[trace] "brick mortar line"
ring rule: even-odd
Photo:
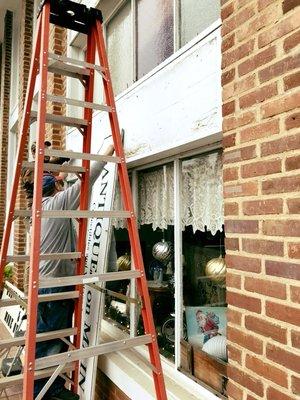
[[[260,48],[248,54],[226,66],[221,68],[221,74],[228,72],[234,68],[237,74],[236,79],[224,85],[223,84],[223,88],[233,82],[237,84],[244,79],[249,77],[250,75],[254,75],[259,79],[259,74],[262,70],[266,69],[274,64],[282,61],[287,58],[292,58],[299,55],[299,45],[286,52],[283,47],[285,39],[280,38],[268,45],[264,48]],[[266,50],[275,46],[275,56],[271,60],[266,62],[262,65],[257,68],[254,68],[250,71],[244,74],[240,75],[239,76],[238,67],[242,64],[248,59],[257,56],[261,52]],[[291,74],[293,70],[298,71],[296,67],[275,77],[262,82],[258,81],[261,85],[274,80],[280,78],[283,80],[287,75]],[[228,55],[236,50],[242,45],[250,41],[246,38],[244,42],[239,42],[221,54]],[[223,61],[223,55],[222,56]]]
[[[282,262],[294,264],[296,265],[300,263],[298,259],[291,259],[293,258],[286,259],[284,256],[270,255],[252,253],[248,253],[241,249],[240,248],[238,255],[242,257],[246,257],[250,259],[260,259],[261,261],[266,260],[264,261],[269,261]],[[230,253],[233,251],[227,249],[226,254],[235,256],[238,254],[234,253]],[[262,273],[255,273],[254,277],[255,276],[258,276]]]
[[[254,164],[261,161],[276,161],[276,155],[279,159],[280,155],[279,153],[273,154],[266,156],[257,157],[246,160],[238,161],[231,161],[233,162],[228,161],[224,162],[223,168],[226,169],[230,169],[230,168]],[[236,182],[240,181],[259,180],[262,176],[266,177],[265,181],[270,179],[267,177],[270,177],[284,173],[284,176],[288,175],[289,176],[295,176],[299,175],[299,170],[293,170],[289,171],[285,171],[271,174],[267,175],[259,175],[247,178],[239,178]],[[299,155],[298,150],[293,151],[289,150],[290,153],[286,155],[283,161],[286,161],[287,158]],[[224,186],[235,181],[223,181]],[[237,146],[237,150],[239,149]],[[232,149],[233,151],[236,149]],[[244,147],[250,146],[249,145]],[[287,153],[289,152],[284,152]]]
[[[225,131],[224,132],[225,137],[229,132],[244,129],[247,127],[249,127],[273,121],[274,119],[283,120],[294,113],[299,110],[300,107],[296,107],[296,108],[284,111],[279,114],[273,116],[269,116],[259,120],[255,118],[255,120]],[[242,109],[237,109],[234,113],[227,115],[223,117],[224,123],[226,123],[231,120],[237,120],[241,118],[250,113],[254,114],[258,111],[257,107],[261,108],[264,104],[274,101],[274,96],[269,99],[263,102],[255,103],[249,107]],[[288,97],[288,94],[292,96],[299,93],[298,87],[288,90],[292,93],[285,92],[286,96],[280,96],[283,97]],[[231,103],[232,101],[236,101],[239,97],[237,98],[233,98],[225,103],[223,104]],[[289,131],[297,131],[297,126],[288,130]],[[254,91],[252,87],[249,93],[244,94],[246,95]],[[256,106],[256,110],[252,108]],[[253,116],[258,117],[258,114]]]
[[[286,96],[283,96],[283,93],[278,93],[267,99],[261,102],[255,103],[240,110],[243,112],[253,111],[259,107],[265,106],[270,103],[280,99],[282,100],[283,97],[287,97],[294,94],[298,94],[299,93],[298,88],[294,88],[290,91],[296,93],[289,93],[285,92]],[[286,115],[284,114],[292,112],[292,110],[288,110],[279,113],[273,116],[262,118],[259,120],[264,122],[271,119],[272,118],[276,118],[279,116]],[[227,98],[222,98],[223,104],[225,101],[225,104],[234,100],[242,98],[240,97],[231,96]],[[250,92],[254,92],[257,90],[257,86],[253,88]],[[260,85],[263,87],[269,86],[269,85],[268,81],[266,84]],[[243,97],[247,95],[249,93],[244,93],[242,97]]]
[[[297,332],[297,325],[289,324],[285,326],[287,335],[286,334],[287,343],[282,343],[274,339],[270,336],[263,335],[256,331],[246,328],[245,323],[245,317],[248,316],[255,317],[262,321],[264,321],[279,328],[281,323],[288,324],[284,321],[279,320],[271,317],[265,314],[260,314],[254,313],[246,309],[241,309],[231,304],[229,304],[230,309],[234,311],[238,310],[241,315],[242,313],[243,319],[243,323],[241,324],[230,321],[228,321],[228,326],[232,326],[235,329],[239,328],[239,330],[247,334],[248,333],[253,337],[258,337],[265,344],[272,344],[277,347],[280,345],[283,350],[293,352],[296,350],[300,356],[300,351],[298,350],[290,344],[288,339],[291,335],[293,330]]]
[[[289,388],[290,387],[285,388],[287,387],[282,386],[271,380],[271,377],[269,380],[262,375],[260,375],[254,371],[246,367],[246,363],[244,367],[246,372],[249,375],[254,375],[254,377],[262,382],[265,387],[264,388],[265,390],[269,388],[270,387],[274,388],[273,387],[277,388],[280,392],[290,395]],[[269,360],[264,362],[268,364],[275,367],[280,370],[283,366],[274,362],[274,361]],[[287,378],[291,375],[289,374],[292,374],[292,370],[288,370],[284,371],[287,373]],[[289,386],[288,378],[287,380],[288,386]],[[290,372],[288,374],[286,371]]]
[[[274,27],[279,24],[284,24],[284,21],[290,18],[292,14],[288,12],[284,14],[281,12],[278,16],[279,20],[275,24],[271,23],[265,27],[259,30],[257,36],[255,33],[255,37],[259,38],[258,37],[261,34],[267,33],[266,32]],[[278,40],[284,38],[288,35],[292,34],[297,30],[295,29],[283,35],[278,38],[274,39],[274,41],[261,47],[260,49],[264,49],[265,48],[269,45]],[[257,10],[251,18],[247,20],[247,23],[253,22],[261,13],[262,12]],[[226,23],[231,22],[232,17],[236,16],[237,13],[233,12],[229,17],[222,21],[223,25],[226,21]],[[233,30],[235,33],[238,28],[235,26],[232,31],[228,32],[225,36],[222,32],[222,39],[224,39],[228,37],[228,35],[232,34]],[[225,7],[225,5],[221,7],[222,11]],[[247,6],[249,6],[247,3],[243,8]],[[270,6],[272,6],[272,4],[270,4],[266,9]],[[243,22],[239,27],[240,26],[246,22]],[[293,12],[296,14],[296,11]]]

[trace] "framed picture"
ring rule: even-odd
[[[187,326],[188,342],[193,345],[200,347],[210,339],[215,336],[220,335],[226,336],[226,322],[227,324],[226,315],[226,307],[188,307],[188,305],[185,309]]]

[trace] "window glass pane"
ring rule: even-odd
[[[197,224],[193,218],[183,218],[182,247],[182,264],[183,296],[182,300],[184,315],[181,349],[181,368],[188,373],[224,395],[226,394],[226,372],[219,371],[225,371],[227,359],[226,330],[226,300],[224,231],[222,224],[217,226],[212,222],[209,230],[207,226],[211,220],[207,216],[217,208],[212,204],[222,201],[218,193],[219,178],[211,179],[209,171],[204,174],[204,180],[200,179],[201,173],[196,167],[206,160],[209,170],[216,171],[218,162],[218,153],[182,161],[182,182],[189,180],[189,187],[195,190],[188,190],[188,197],[183,194],[188,188],[183,183],[182,209],[193,209],[204,224]],[[209,192],[211,207],[202,207],[203,200],[196,189],[198,186],[202,186],[207,179],[207,186],[205,190]],[[207,374],[208,365],[212,366],[211,374]],[[216,168],[212,168],[212,160],[215,160]]]
[[[132,56],[132,44],[131,21],[131,6],[129,1],[113,18],[107,25],[107,50],[114,91],[115,95],[123,91],[132,84],[132,65],[133,61]]]
[[[220,0],[181,0],[180,14],[181,16],[181,25],[180,29],[181,33],[181,47],[195,37],[212,23],[220,17]]]
[[[138,0],[137,15],[137,44],[138,78],[143,76],[167,58],[173,53],[173,0]]]
[[[153,315],[158,338],[160,353],[167,358],[173,361],[175,352],[174,285],[174,237],[173,214],[169,209],[173,207],[173,186],[173,164],[171,164],[138,172],[138,210],[139,234]],[[114,234],[116,241],[117,263],[117,270],[123,270],[130,269],[130,258],[131,250],[127,231],[124,225],[118,221],[113,221],[114,227]],[[109,296],[106,303],[106,317],[111,319],[122,329],[129,330],[129,306],[123,301]],[[106,287],[113,291],[128,295],[130,288],[130,281],[122,281],[124,282],[108,283]],[[143,334],[143,327],[140,315],[137,321],[137,334]],[[150,203],[148,197],[152,198]]]

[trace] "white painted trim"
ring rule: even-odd
[[[222,132],[211,132],[213,133],[203,138],[197,139],[193,141],[188,142],[184,142],[180,144],[173,148],[165,149],[159,152],[148,153],[147,156],[136,158],[133,157],[126,160],[128,168],[133,169],[131,168],[143,169],[162,164],[168,162],[173,161],[175,156],[182,158],[213,150],[221,147],[220,143],[222,139]]]
[[[132,303],[130,303],[130,336],[133,337],[137,334],[138,317],[137,312],[138,314],[138,308],[136,304]],[[131,181],[132,193],[135,215],[138,215],[138,186],[137,171],[132,171]],[[136,279],[131,279],[130,286],[130,297],[135,298],[137,297],[137,290]],[[131,255],[131,260],[133,260],[133,258]]]
[[[149,388],[149,380],[152,382],[152,373],[143,365],[135,360],[134,353],[137,352],[148,360],[149,354],[147,346],[141,346],[133,350],[101,357],[99,364],[102,371],[132,400],[156,400],[153,387]],[[167,392],[169,400],[185,400],[178,393],[180,389],[186,391],[188,396],[187,399],[196,400],[216,400],[218,397],[183,374],[175,369],[173,364],[161,356],[162,361],[162,365],[165,377]],[[102,327],[104,335],[109,337],[114,340],[123,338],[129,336],[104,319]],[[122,369],[122,365],[127,365],[126,370]]]
[[[181,358],[180,341],[183,335],[183,290],[182,277],[183,273],[182,258],[182,233],[181,224],[182,226],[181,217],[181,193],[182,189],[181,182],[181,170],[182,164],[178,157],[174,162],[174,253],[175,269],[174,273],[175,289],[175,367],[179,368],[181,363],[180,356]]]
[[[174,13],[173,11],[174,27],[173,37],[174,45],[174,53],[178,51],[180,48],[180,0],[173,0],[173,7]]]
[[[112,11],[107,18],[103,21],[103,25],[107,25],[111,20],[120,10],[123,6],[124,5],[126,4],[128,0],[120,0],[119,2]]]

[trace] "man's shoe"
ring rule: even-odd
[[[69,390],[65,388],[63,388],[58,394],[54,395],[53,395],[48,399],[51,400],[79,400],[80,398],[78,394],[76,394]]]

